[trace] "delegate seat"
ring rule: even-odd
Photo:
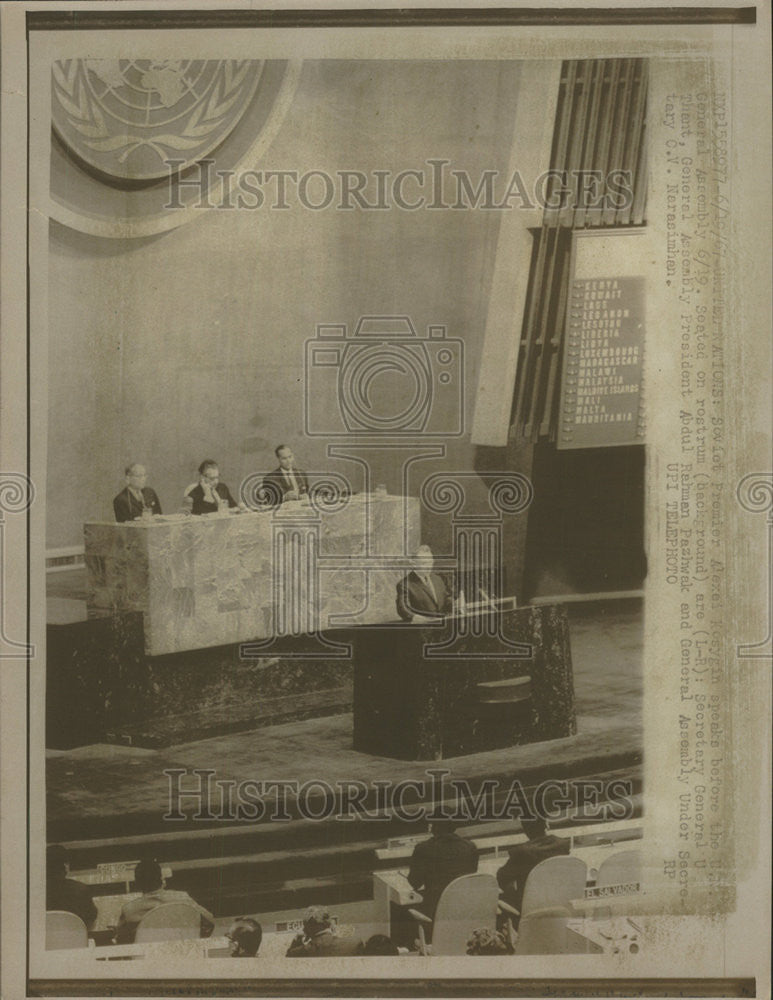
[[[86,948],[89,944],[88,932],[85,924],[82,919],[75,914],[68,911],[56,911],[46,911],[46,950],[52,950]]]
[[[556,856],[544,860],[533,868],[526,879],[521,906],[521,920],[531,912],[552,907],[566,907],[571,911],[571,900],[582,898],[587,883],[587,866],[582,860],[571,856]]]
[[[496,923],[499,889],[495,876],[491,874],[476,873],[462,876],[452,881],[443,891],[437,903],[434,922],[425,914],[413,909],[408,911],[419,923],[420,953],[429,954],[424,928],[432,923],[432,938],[431,953],[435,955],[465,955],[467,942],[475,929],[493,928]]]
[[[147,913],[138,923],[134,939],[135,943],[142,943],[196,938],[200,937],[201,917],[199,911],[194,907],[186,903],[171,902],[160,905]]]
[[[564,906],[554,906],[532,911],[529,915],[521,919],[518,930],[518,936],[515,948],[515,955],[541,955],[577,953],[585,953],[590,950],[588,944],[578,935],[569,933],[567,925],[572,916],[569,908]]]
[[[596,883],[598,887],[637,883],[641,882],[642,855],[639,849],[618,852],[605,859],[599,867]]]

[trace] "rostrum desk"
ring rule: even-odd
[[[286,635],[299,635],[341,626],[385,622],[395,618],[395,587],[406,570],[395,563],[415,550],[420,536],[419,499],[396,496],[352,496],[333,509],[293,501],[273,510],[196,516],[172,515],[124,523],[87,522],[84,527],[88,587],[87,604],[90,609],[143,612],[146,654],[153,656]]]

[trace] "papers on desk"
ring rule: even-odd
[[[602,952],[609,954],[637,954],[641,949],[642,927],[629,917],[615,917],[606,920],[590,919],[568,920],[567,929],[588,942],[593,951]]]

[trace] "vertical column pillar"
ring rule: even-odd
[[[502,618],[497,601],[502,597],[503,577],[503,545],[505,515],[516,515],[526,510],[533,496],[530,480],[516,472],[487,472],[489,512],[464,513],[468,489],[474,483],[478,487],[482,477],[473,472],[439,473],[428,477],[422,487],[422,501],[433,512],[451,514],[453,547],[451,555],[437,560],[438,568],[453,569],[475,592],[468,595],[472,606],[452,616],[450,636],[445,629],[443,640],[425,646],[424,655],[430,658],[531,658],[531,645],[514,642],[503,633]],[[470,649],[463,640],[471,636],[488,638],[483,649]]]

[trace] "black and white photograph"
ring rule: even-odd
[[[3,692],[2,958],[11,996],[376,996],[769,996],[771,556],[770,134],[769,7],[277,9],[73,2],[3,4],[2,482],[0,486]]]

